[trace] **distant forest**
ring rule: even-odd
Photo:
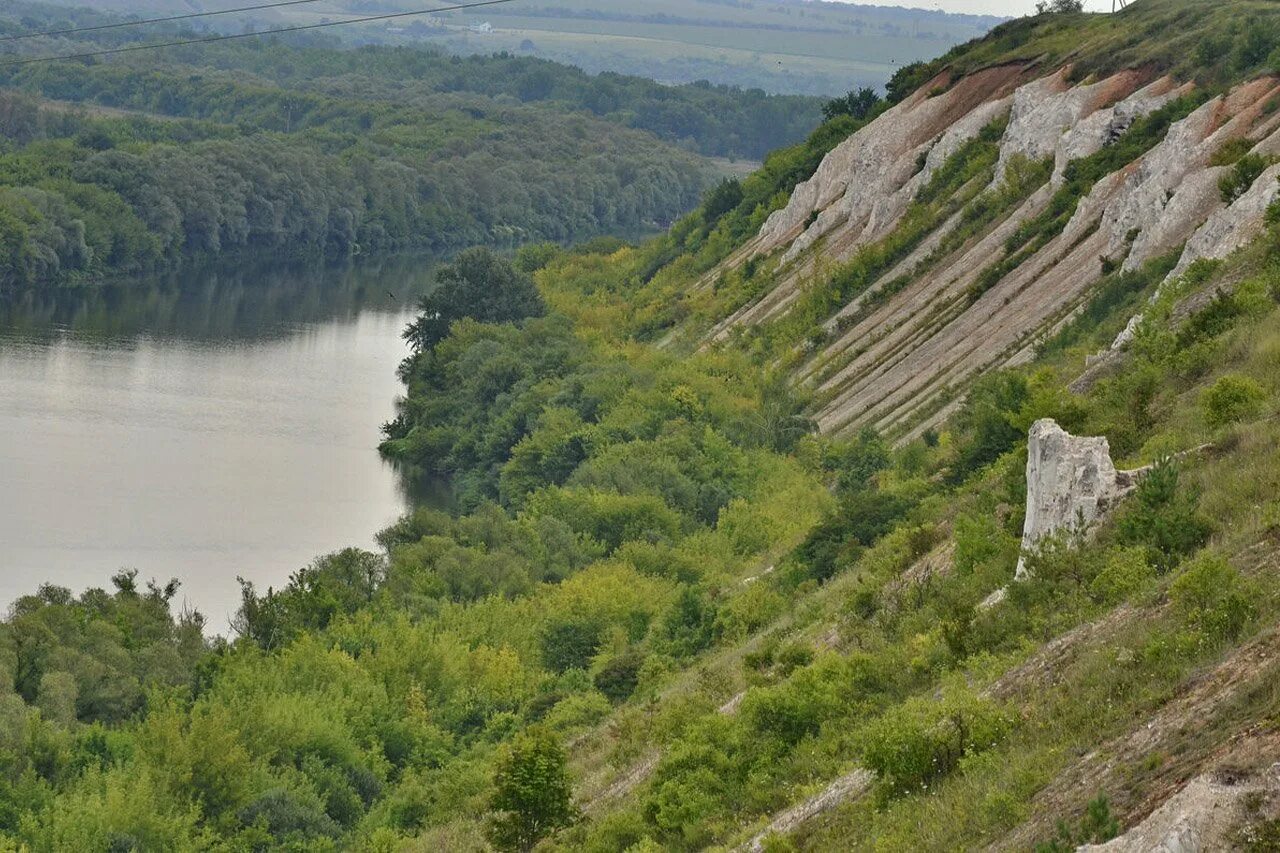
[[[414,49],[293,46],[266,39],[130,55],[126,60],[0,65],[0,153],[0,285],[27,285],[163,268],[179,262],[244,249],[337,256],[406,248],[445,252],[476,244],[512,246],[535,241],[574,241],[605,233],[633,233],[660,228],[694,206],[720,170],[702,156],[749,157],[802,136],[819,120],[819,101],[700,84],[674,88],[620,75],[595,76],[547,61],[499,55],[466,59]],[[16,33],[110,20],[94,13],[23,6],[21,18],[0,18],[0,32]],[[101,42],[34,41],[27,49],[39,55],[127,43],[133,30],[106,33]]]
[[[331,30],[329,36],[350,45],[381,44],[420,47],[427,43],[461,56],[505,52],[578,66],[589,72],[619,72],[671,83],[690,83],[702,80],[781,93],[832,97],[861,86],[881,87],[899,67],[930,58],[987,31],[1002,19],[990,16],[950,14],[935,10],[812,0],[762,0],[719,2],[704,0],[632,0],[624,5],[609,0],[520,0],[507,5],[436,13]],[[221,17],[197,23],[222,32],[266,31],[280,26],[420,9],[432,5],[410,0],[315,0],[302,5]],[[90,5],[101,11],[152,16],[173,13],[172,0],[54,0],[63,8]],[[229,7],[212,0],[187,0],[191,9]]]

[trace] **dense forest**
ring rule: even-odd
[[[191,47],[159,64],[153,54],[124,61],[0,66],[0,81],[9,85],[0,112],[0,285],[35,284],[149,270],[236,250],[279,250],[332,257],[406,248],[445,252],[476,244],[511,246],[542,240],[569,242],[604,233],[635,233],[656,229],[692,207],[716,168],[684,148],[706,153],[749,156],[802,135],[815,119],[816,101],[704,86],[672,88],[616,75],[594,77],[551,63],[498,56],[465,60],[427,51],[288,46],[265,40],[225,46]],[[33,5],[19,18],[0,18],[11,33],[66,24],[60,14]],[[83,26],[109,19],[77,12],[68,20]],[[102,44],[130,43],[108,30]],[[35,41],[37,52],[71,49]]]
[[[771,154],[750,178],[720,181],[664,235],[636,246],[607,236],[572,247],[534,242],[507,256],[476,247],[454,257],[406,333],[405,398],[381,448],[410,477],[448,477],[458,510],[417,509],[380,534],[377,552],[350,549],[318,558],[277,590],[243,584],[233,637],[209,639],[201,616],[176,607],[177,587],[124,572],[82,595],[47,585],[18,601],[0,627],[0,850],[697,850],[705,848],[947,850],[1003,845],[1052,853],[1115,837],[1207,767],[1221,789],[1275,762],[1280,458],[1280,201],[1258,209],[1258,237],[1230,256],[1196,260],[1164,284],[1179,256],[1170,246],[1131,269],[1106,256],[1096,285],[1015,363],[981,373],[931,429],[888,437],[873,428],[819,435],[811,416],[821,396],[785,373],[826,341],[820,321],[865,291],[945,221],[967,242],[1046,186],[1044,211],[998,239],[987,274],[956,296],[967,307],[1066,227],[1092,188],[1154,150],[1211,95],[1180,91],[1052,180],[1052,158],[1015,160],[995,178],[1007,116],[995,116],[934,165],[921,155],[900,226],[799,292],[792,315],[703,347],[698,334],[769,285],[784,267],[750,260],[722,267],[836,147],[934,77],[917,67],[902,70],[885,101],[858,93],[829,105],[826,121],[804,141]],[[1204,27],[1202,82],[1250,76],[1271,94],[1275,61],[1249,47],[1254,31],[1277,28],[1275,8],[1256,1],[1247,10],[1199,0],[1145,0],[1115,19],[1052,12],[1009,25],[947,61],[968,71],[1063,52],[1106,73],[1120,37],[1135,52],[1156,24]],[[1024,553],[1028,572],[1015,583],[1027,498],[1028,431],[1042,417],[1083,436],[1100,436],[1143,477],[1090,538],[1052,537]],[[1209,201],[1228,205],[1274,161],[1216,144]],[[1265,850],[1280,834],[1273,793],[1246,788],[1238,811],[1240,849]],[[199,135],[183,151],[226,144],[227,123],[71,118],[75,122]],[[1144,314],[1120,369],[1073,391],[1087,358],[1108,347],[1137,311]],[[773,821],[825,797],[827,812],[808,825]],[[27,145],[74,148],[82,127]],[[1233,71],[1215,64],[1222,51],[1241,58]],[[1190,52],[1157,56],[1170,69]]]
[[[462,104],[442,113],[350,108],[309,132],[287,136],[237,125],[195,121],[171,122],[139,116],[110,117],[43,107],[19,94],[4,96],[5,150],[0,155],[0,247],[4,284],[31,284],[148,270],[240,249],[266,250],[338,256],[404,247],[446,251],[477,243],[512,245],[531,240],[578,240],[601,232],[644,230],[675,216],[694,201],[708,179],[706,165],[639,134],[572,116],[558,122],[514,108],[476,119]]]

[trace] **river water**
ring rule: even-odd
[[[412,306],[432,281],[430,261],[405,259],[335,268],[312,266],[241,266],[234,270],[207,270],[112,286],[20,294],[0,301],[0,610],[45,582],[71,588],[110,587],[110,576],[123,568],[138,569],[139,580],[182,581],[175,604],[195,607],[207,616],[210,630],[223,633],[239,602],[238,575],[262,587],[278,585],[317,556],[348,546],[373,546],[373,535],[403,512],[407,500],[395,472],[378,457],[379,426],[391,416],[400,387],[395,368],[407,353],[399,334],[412,315]]]

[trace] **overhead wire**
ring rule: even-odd
[[[352,18],[339,21],[323,21],[311,24],[292,25],[259,32],[245,32],[133,45],[69,54],[47,56],[27,57],[0,62],[0,68],[47,62],[87,59],[147,50],[152,50],[275,35],[426,15],[431,14],[503,5],[517,0],[477,0],[477,2],[463,3],[433,8]]]
[[[322,2],[322,0],[278,0],[280,1],[221,10],[189,13],[171,16],[146,19],[137,19],[87,26],[0,36],[0,43],[4,43],[44,37],[64,36],[154,24],[257,11]]]

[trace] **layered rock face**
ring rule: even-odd
[[[1134,476],[1116,470],[1110,455],[1106,437],[1079,437],[1070,435],[1051,419],[1036,421],[1030,430],[1028,447],[1026,512],[1021,546],[1024,553],[1034,548],[1047,537],[1064,531],[1071,536],[1082,535],[1134,487]],[[1015,576],[1021,580],[1026,574],[1025,558],[1020,558]]]
[[[777,260],[776,286],[711,329],[703,342],[711,347],[737,327],[769,323],[785,315],[809,285],[821,285],[834,266],[893,234],[916,194],[954,152],[996,118],[1008,114],[991,189],[999,188],[1014,158],[1054,161],[1049,181],[964,240],[948,240],[962,219],[959,213],[935,225],[921,243],[825,321],[826,343],[806,354],[794,377],[814,388],[820,402],[816,420],[823,433],[846,433],[870,426],[903,441],[944,420],[961,401],[970,381],[988,370],[1027,361],[1038,342],[1074,315],[1090,299],[1092,287],[1112,264],[1130,270],[1186,244],[1180,269],[1199,257],[1220,257],[1260,232],[1266,207],[1280,194],[1280,166],[1267,171],[1235,204],[1224,205],[1217,183],[1228,167],[1210,165],[1214,153],[1229,139],[1249,138],[1259,153],[1280,152],[1280,115],[1272,107],[1280,88],[1274,78],[1259,78],[1210,100],[1170,127],[1164,138],[1142,156],[1097,181],[1061,232],[992,281],[989,272],[1006,254],[1006,241],[1046,209],[1063,182],[1067,164],[1112,145],[1136,120],[1191,89],[1129,70],[1085,85],[1072,85],[1068,68],[1038,78],[1029,66],[984,69],[939,94],[931,83],[834,148],[816,172],[725,266],[731,267],[753,257]]]
[[[1267,208],[1280,197],[1280,164],[1267,168],[1247,191],[1227,207],[1214,211],[1187,241],[1177,264],[1165,279],[1165,284],[1181,277],[1195,261],[1203,259],[1216,260],[1223,259],[1249,242],[1261,233]],[[1112,344],[1112,350],[1118,350],[1128,345],[1133,339],[1144,316],[1140,314],[1133,317]],[[1159,296],[1158,292],[1152,296],[1153,300]]]

